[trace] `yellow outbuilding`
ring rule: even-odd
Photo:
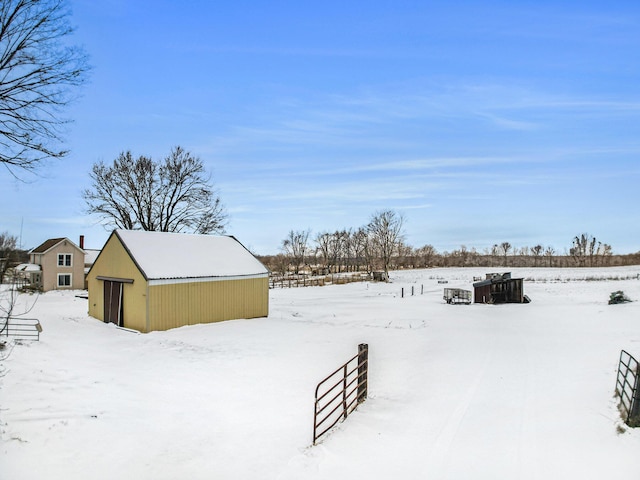
[[[269,300],[269,270],[233,236],[219,236],[124,230],[115,230],[108,239],[87,275],[89,303],[89,315],[104,321],[143,332],[169,329],[189,325],[235,319],[244,319],[268,316]]]

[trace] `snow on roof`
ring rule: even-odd
[[[95,249],[84,249],[85,254],[85,258],[84,263],[90,265],[92,265],[95,261],[101,250]]]
[[[24,264],[20,264],[15,267],[15,271],[26,272],[38,272],[41,270],[41,266],[36,264],[22,263]]]
[[[116,234],[125,246],[148,280],[157,279],[245,276],[269,273],[266,267],[259,261],[239,242],[234,237],[141,231],[123,230],[116,230]]]

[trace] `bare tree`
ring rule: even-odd
[[[329,232],[323,232],[316,235],[315,239],[314,239],[317,245],[316,250],[316,255],[320,257],[324,268],[330,269],[330,248],[332,236]]]
[[[332,264],[336,266],[338,274],[342,270],[341,268],[346,262],[346,258],[347,254],[346,249],[346,243],[348,234],[346,230],[336,230],[332,235],[332,240],[330,243],[330,255]]]
[[[342,253],[343,261],[344,265],[347,272],[351,271],[355,271],[355,260],[357,255],[356,248],[356,244],[354,238],[354,231],[350,228],[342,230],[343,239],[342,242],[343,255]]]
[[[19,177],[16,170],[33,171],[46,159],[64,157],[69,151],[62,148],[63,127],[69,121],[61,116],[63,109],[72,101],[71,90],[85,82],[89,68],[86,55],[82,49],[69,45],[68,37],[74,32],[68,23],[69,12],[65,0],[1,0],[0,5],[0,160],[13,176]]]
[[[0,233],[0,284],[3,283],[7,270],[15,259],[18,240],[16,236],[10,235],[7,231]]]
[[[368,274],[371,270],[371,261],[369,243],[369,237],[365,227],[361,227],[351,234],[351,242],[352,250],[354,253],[354,262],[356,271],[360,271],[360,266],[364,263]]]
[[[597,265],[597,259],[601,252],[602,244],[601,242],[597,241],[594,236],[589,243],[589,260],[590,266],[594,266],[594,260]]]
[[[333,233],[324,232],[317,235],[314,239],[317,245],[316,252],[321,259],[323,266],[331,271],[333,267],[336,267],[336,271],[340,272],[343,265],[347,271],[352,251],[352,234],[350,230],[342,229],[344,230],[337,230]]]
[[[470,254],[466,246],[467,245],[461,245],[459,252],[461,262],[461,266],[466,266]]]
[[[608,244],[604,244],[596,239],[596,237],[586,233],[582,233],[581,235],[574,237],[572,246],[569,252],[578,266],[585,266],[588,259],[588,265],[592,267],[609,261],[612,254],[612,247]]]
[[[510,243],[505,241],[500,244],[500,247],[503,252],[504,260],[504,266],[507,266],[507,257],[508,253],[512,247]]]
[[[545,250],[544,255],[547,257],[548,261],[548,266],[551,267],[553,266],[553,257],[556,253],[555,249],[551,246],[548,246]]]
[[[286,273],[289,264],[289,260],[285,255],[281,254],[278,254],[273,257],[273,265],[275,266],[275,270],[283,275]]]
[[[394,264],[396,267],[407,268],[414,268],[415,263],[414,254],[414,249],[409,245],[405,244],[403,240],[399,240],[396,250],[396,254],[395,258],[396,260]]]
[[[538,267],[538,259],[542,253],[544,249],[543,245],[538,244],[534,246],[533,245],[530,250],[534,257],[534,266]]]
[[[421,261],[421,265],[419,266],[426,267],[431,266],[432,261],[437,254],[436,248],[431,245],[427,244],[417,250],[417,254]]]
[[[589,256],[590,249],[593,249],[596,241],[594,237],[587,233],[582,233],[574,238],[569,252],[578,266],[582,267],[586,266],[586,261]]]
[[[302,231],[294,231],[292,229],[282,243],[282,250],[289,256],[294,267],[295,274],[299,274],[300,265],[304,265],[308,250],[308,238],[310,234],[310,230]]]
[[[372,217],[367,227],[372,245],[380,259],[385,273],[385,277],[388,278],[388,272],[391,259],[396,251],[399,244],[403,239],[402,229],[404,222],[404,217],[392,210],[385,210],[375,213]]]
[[[88,213],[99,216],[108,227],[169,232],[184,232],[206,234],[223,232],[227,222],[227,215],[219,197],[213,187],[201,160],[180,147],[175,147],[162,162],[155,162],[151,158],[143,156],[134,159],[130,152],[124,152],[110,165],[100,162],[93,165],[90,175],[92,187],[83,191]]]

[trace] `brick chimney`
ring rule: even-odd
[[[82,249],[84,249],[84,235],[80,235],[79,238],[79,247]]]

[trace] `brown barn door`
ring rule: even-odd
[[[104,323],[113,323],[119,326],[123,326],[122,311],[122,303],[123,283],[114,281],[104,280]]]

